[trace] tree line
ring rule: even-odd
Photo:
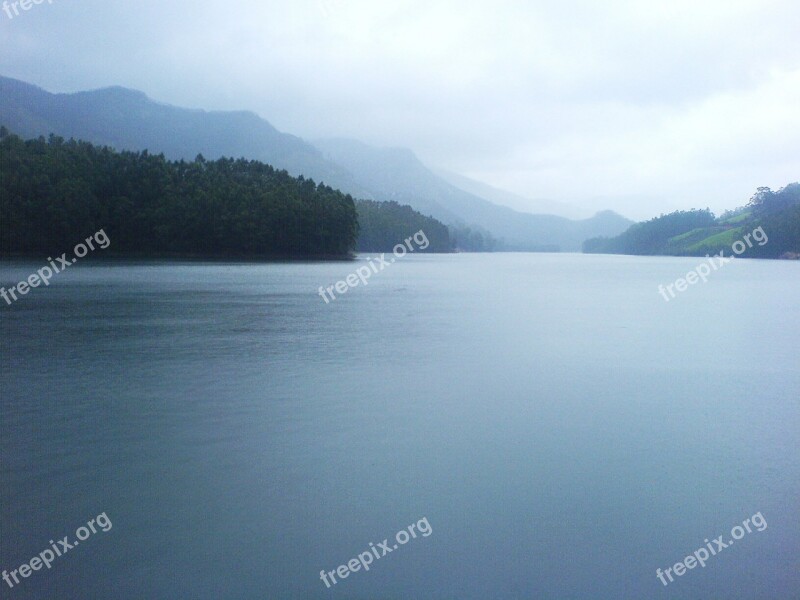
[[[347,256],[355,246],[359,230],[354,198],[303,177],[296,178],[257,161],[225,158],[210,162],[199,156],[193,161],[170,161],[147,152],[117,152],[108,148],[53,136],[25,141],[0,129],[0,252],[6,254],[59,253],[90,233],[103,228],[112,240],[115,253],[146,255],[182,254],[208,256]]]
[[[383,202],[368,200],[357,200],[356,205],[360,228],[360,232],[356,248],[362,252],[390,252],[394,246],[420,230],[424,231],[431,244],[425,249],[419,252],[453,252],[453,246],[447,226],[432,217],[425,216],[406,205],[401,205],[395,201]]]

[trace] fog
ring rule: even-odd
[[[745,203],[759,185],[777,188],[798,179],[800,148],[800,6],[787,0],[624,2],[502,2],[309,0],[284,3],[244,0],[234,3],[196,1],[116,3],[89,1],[47,0],[10,18],[0,11],[0,72],[59,93],[116,85],[139,89],[161,102],[204,109],[253,110],[280,129],[310,139],[333,136],[356,138],[375,145],[411,147],[428,165],[466,175],[523,196],[569,202],[589,212],[607,207],[639,220],[678,208],[709,207],[718,212]]]

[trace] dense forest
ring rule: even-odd
[[[191,162],[170,160],[143,152],[120,152],[86,143],[54,137],[26,141],[0,130],[0,253],[57,253],[68,249],[87,236],[103,228],[111,239],[114,253],[150,255],[177,254],[208,256],[347,256],[356,244],[358,226],[354,199],[337,191],[255,161],[226,159],[206,162],[201,155]]]
[[[756,258],[791,258],[800,253],[800,184],[792,183],[777,191],[773,191],[769,188],[759,188],[748,204],[733,211],[727,212],[717,219],[710,210],[679,211],[636,224],[615,238],[592,238],[583,243],[583,251],[587,253],[603,253],[647,255],[701,256],[722,252],[730,256],[732,244],[759,227],[765,232],[769,242],[748,247],[741,255]]]
[[[452,252],[453,245],[447,226],[395,202],[354,201],[351,197],[302,177],[294,178],[284,172],[255,161],[224,159],[206,162],[201,155],[191,162],[173,161],[143,152],[118,152],[84,142],[66,141],[54,136],[25,141],[0,128],[0,254],[52,253],[64,250],[102,227],[113,241],[113,254],[221,256],[346,256],[354,248],[360,251],[390,251],[398,242],[423,229],[431,244],[424,252]]]
[[[360,252],[390,252],[394,246],[422,229],[431,243],[425,250],[416,250],[420,252],[451,252],[453,247],[447,227],[434,218],[425,216],[406,205],[401,205],[394,201],[380,202],[369,200],[358,200],[356,206],[360,230],[356,248]]]

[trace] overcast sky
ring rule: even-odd
[[[0,11],[0,74],[28,81],[51,91],[74,91],[116,85],[140,89],[156,100],[199,109],[252,109],[280,129],[309,139],[331,136],[353,137],[377,145],[410,147],[429,165],[467,175],[522,195],[571,202],[589,211],[611,207],[632,218],[647,218],[673,209],[708,206],[717,212],[746,202],[758,186],[778,187],[800,179],[800,4],[795,0],[682,0],[626,2],[576,0],[465,2],[429,0],[307,0],[211,2],[200,0],[113,2],[105,0],[47,0],[12,19]]]

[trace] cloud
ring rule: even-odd
[[[89,0],[79,3],[55,2],[0,26],[0,70],[54,90],[73,90],[118,84],[141,89],[158,100],[193,107],[254,110],[281,129],[307,137],[350,136],[375,144],[408,146],[433,165],[475,176],[523,195],[581,202],[590,209],[620,207],[640,218],[677,207],[708,206],[718,210],[746,200],[758,185],[779,186],[797,179],[799,124],[797,115],[800,44],[796,35],[800,6],[788,0],[633,1],[555,0],[534,3],[513,0],[465,3],[452,0],[304,0],[288,3],[242,0],[234,4],[179,0],[168,3],[147,0],[125,5]]]

